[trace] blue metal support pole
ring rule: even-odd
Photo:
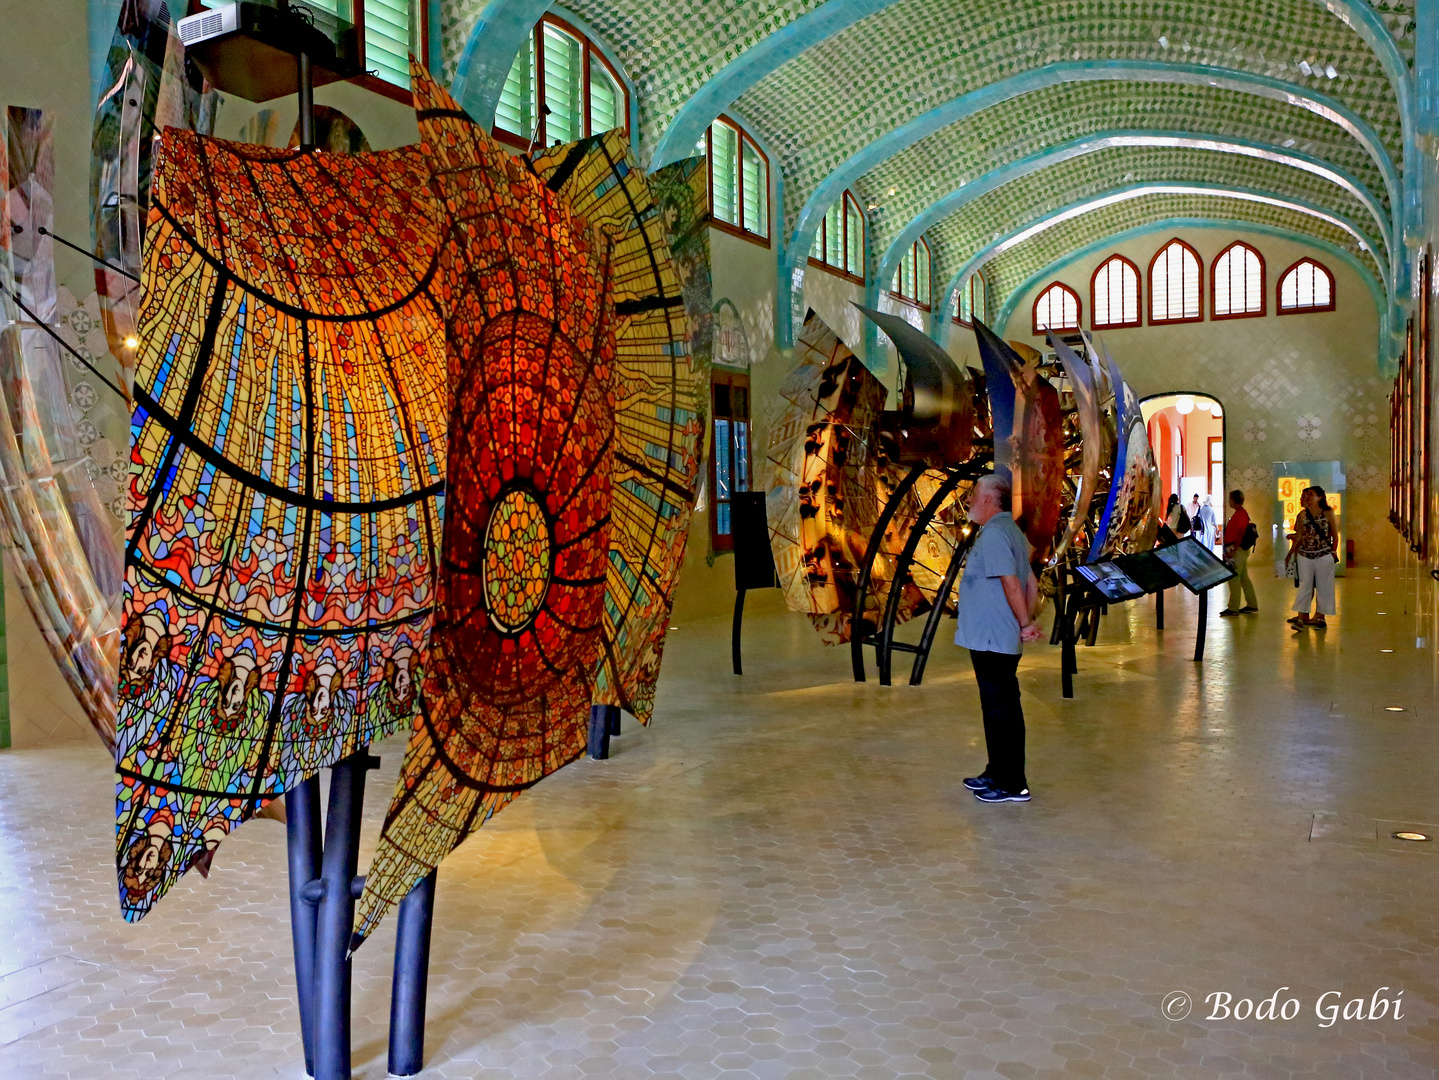
[[[410,891],[399,906],[390,1017],[388,1072],[393,1076],[414,1076],[423,1068],[425,1017],[430,949],[437,871],[432,871]]]
[[[314,1036],[315,1080],[351,1080],[351,963],[349,951],[354,913],[353,884],[355,880],[366,773],[380,763],[366,748],[332,766],[320,880],[315,959]]]
[[[314,775],[285,794],[291,923],[304,1059],[307,1074],[315,1076],[314,1049],[314,1011],[316,908],[301,895],[305,887],[318,876],[320,860],[320,830],[319,777]]]
[[[598,760],[608,759],[609,754],[609,744],[612,731],[618,724],[618,706],[595,704],[590,709],[587,750],[590,758]]]

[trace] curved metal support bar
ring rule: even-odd
[[[1146,81],[1212,86],[1251,94],[1308,110],[1336,124],[1357,140],[1378,164],[1389,194],[1396,236],[1403,226],[1400,175],[1377,133],[1362,117],[1337,100],[1273,77],[1202,65],[1149,61],[1067,61],[1024,72],[959,96],[882,135],[837,167],[817,186],[795,220],[789,239],[782,247],[776,309],[777,344],[784,348],[793,344],[792,310],[795,278],[802,268],[820,222],[831,204],[858,179],[901,150],[955,122],[971,117],[987,108],[1040,89],[1068,83],[1106,81]]]
[[[939,625],[943,617],[945,605],[977,535],[977,530],[971,530],[967,536],[962,537],[954,552],[922,631],[909,681],[912,686],[920,685]]]
[[[1311,235],[1277,227],[1238,219],[1171,217],[1106,236],[1051,263],[1032,274],[1006,298],[995,321],[996,332],[1002,334],[1017,305],[1027,293],[1048,277],[1057,274],[1067,266],[1120,243],[1152,233],[1184,228],[1242,231],[1274,236],[1313,247],[1348,264],[1366,284],[1374,304],[1378,323],[1379,345],[1378,361],[1382,372],[1392,376],[1393,372],[1387,369],[1386,343],[1386,316],[1389,311],[1381,285],[1369,269],[1353,253]],[[957,281],[950,284],[957,288]]]
[[[854,614],[851,625],[851,657],[855,682],[866,682],[863,648],[866,639],[862,632],[864,606],[871,577],[873,564],[887,528],[898,508],[926,467],[922,464],[915,464],[908,472],[887,501],[870,535],[857,586]]]
[[[1347,172],[1317,158],[1270,144],[1191,132],[1148,130],[1114,130],[1081,137],[1059,144],[989,172],[965,184],[923,210],[889,244],[879,262],[878,281],[890,280],[901,257],[924,232],[976,199],[1012,181],[1075,158],[1115,147],[1178,147],[1241,155],[1283,164],[1322,177],[1355,197],[1369,212],[1376,223],[1391,269],[1395,255],[1392,227],[1384,207],[1364,183]]]
[[[881,685],[891,685],[893,641],[895,626],[904,583],[908,580],[918,546],[932,520],[943,502],[963,480],[971,478],[974,473],[961,465],[951,470],[950,474],[926,503],[917,517],[896,563],[894,576],[887,597],[882,619],[877,631],[876,660]]]

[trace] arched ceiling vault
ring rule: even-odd
[[[936,281],[947,281],[968,260],[992,241],[1043,218],[1052,209],[1071,206],[1118,188],[1149,183],[1207,184],[1260,192],[1311,208],[1347,225],[1347,243],[1357,255],[1379,252],[1388,276],[1387,253],[1375,236],[1374,223],[1362,202],[1329,181],[1307,172],[1265,160],[1188,147],[1115,147],[1073,158],[1003,184],[945,216],[928,233],[936,258]]]
[[[638,94],[640,154],[657,164],[683,156],[718,111],[736,112],[770,151],[784,199],[774,215],[785,231],[779,254],[782,281],[801,270],[817,221],[847,186],[876,208],[870,219],[871,259],[882,259],[922,230],[940,258],[936,281],[973,259],[995,236],[1046,218],[1095,192],[1163,179],[1259,192],[1313,212],[1292,214],[1283,227],[1340,247],[1403,287],[1402,226],[1416,190],[1412,82],[1414,20],[1404,0],[1187,0],[763,0],[567,0],[563,7],[599,33],[625,68]],[[546,4],[541,0],[440,0],[441,52],[468,108],[488,118],[510,61]],[[1196,195],[1167,195],[1239,220],[1279,209]],[[1141,199],[1082,214],[1088,228],[1123,229]],[[789,289],[781,288],[777,326],[781,343],[788,338]],[[1154,146],[1155,136],[1187,136],[1206,145]],[[1079,227],[1068,222],[1039,234],[1052,243]],[[1347,230],[1363,235],[1367,253]]]

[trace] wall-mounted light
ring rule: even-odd
[[[125,338],[124,341],[124,346],[129,349],[134,349],[138,347],[139,343],[139,339],[133,335]]]
[[[1178,397],[1175,406],[1178,413],[1186,416],[1194,410],[1195,406],[1195,399],[1191,396],[1183,395]]]

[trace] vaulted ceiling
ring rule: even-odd
[[[783,181],[785,242],[781,270],[800,268],[817,220],[845,187],[869,210],[871,255],[881,276],[915,236],[925,234],[936,254],[936,284],[942,289],[981,260],[999,300],[1057,259],[1144,221],[1183,219],[1243,222],[1305,236],[1348,253],[1383,288],[1402,271],[1400,209],[1406,159],[1414,159],[1413,128],[1405,125],[1415,29],[1411,3],[1399,0],[763,0],[567,0],[565,12],[587,23],[623,65],[638,94],[640,155],[655,165],[682,156],[719,111],[732,112],[764,143]],[[488,87],[515,52],[513,28],[530,25],[547,6],[538,0],[443,0],[441,41],[447,75],[489,66]],[[487,91],[472,78],[470,105]]]

